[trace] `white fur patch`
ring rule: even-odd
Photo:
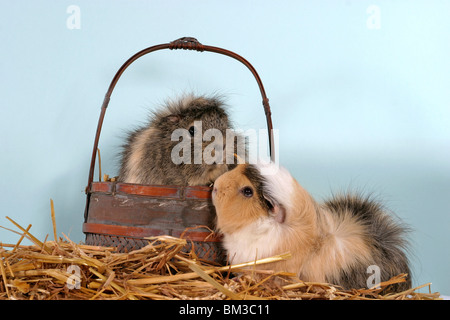
[[[272,256],[282,252],[275,252],[279,245],[279,241],[284,233],[284,227],[270,218],[265,217],[260,219],[246,227],[243,228],[231,234],[225,234],[223,244],[229,255],[230,263],[235,264],[250,262],[255,260]]]
[[[265,193],[276,200],[280,204],[287,209],[293,208],[292,207],[293,202],[292,199],[294,189],[293,182],[294,184],[294,179],[288,171],[288,170],[272,162],[268,164],[257,164],[256,167],[264,178],[263,188]]]

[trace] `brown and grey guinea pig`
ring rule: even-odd
[[[218,129],[226,138],[226,129],[231,128],[230,120],[221,99],[217,97],[196,96],[191,94],[172,101],[168,101],[163,107],[152,114],[147,125],[130,133],[121,153],[121,164],[118,181],[137,184],[180,185],[184,186],[209,185],[219,176],[228,170],[228,166],[225,155],[222,161],[207,164],[202,157],[205,147],[213,142],[202,140],[203,135],[207,129]],[[173,141],[172,134],[176,129],[185,129],[188,141],[190,164],[186,161],[179,163],[172,158],[172,152],[180,140]],[[200,147],[194,145],[194,137],[200,133]],[[225,150],[226,144],[224,138],[222,144]],[[196,159],[196,155],[201,157]]]
[[[370,265],[379,267],[379,281],[385,281],[402,273],[408,273],[408,281],[391,286],[388,290],[395,291],[404,290],[411,287],[409,263],[406,255],[407,243],[405,236],[408,229],[394,219],[383,207],[380,203],[359,195],[348,195],[336,196],[322,204],[317,203],[285,169],[272,163],[263,165],[255,164],[241,164],[232,170],[224,174],[215,181],[213,191],[213,200],[217,215],[217,228],[223,235],[223,243],[231,263],[243,263],[287,252],[291,252],[292,258],[282,261],[260,266],[266,269],[295,273],[302,281],[328,282],[347,289],[367,287],[368,279],[372,274],[367,272]]]

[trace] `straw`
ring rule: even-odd
[[[289,253],[239,264],[220,266],[198,259],[194,252],[186,252],[188,244],[185,239],[168,236],[147,237],[149,244],[135,251],[123,253],[112,247],[92,246],[81,243],[77,245],[66,235],[58,239],[56,232],[55,213],[52,205],[52,221],[55,240],[42,242],[30,233],[31,224],[25,229],[12,219],[7,217],[21,232],[11,231],[21,236],[16,244],[0,244],[0,299],[36,300],[60,300],[67,299],[90,300],[140,300],[155,299],[159,300],[176,299],[233,299],[237,300],[252,299],[288,300],[292,299],[317,300],[436,300],[441,298],[438,292],[432,293],[430,283],[421,285],[403,292],[381,295],[380,291],[393,284],[406,281],[407,274],[402,274],[379,284],[380,289],[375,288],[346,290],[332,284],[302,281],[292,274],[258,269],[262,265],[291,258]],[[33,245],[19,245],[25,236],[32,241]],[[418,290],[428,287],[428,293],[420,293]]]
[[[55,212],[53,199],[50,199],[51,209],[51,214],[53,229],[55,243],[56,242],[58,241],[57,236],[56,223]]]

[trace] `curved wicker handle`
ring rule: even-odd
[[[178,49],[191,50],[200,51],[198,52],[208,51],[222,54],[233,58],[244,64],[253,74],[257,82],[263,99],[262,102],[266,116],[269,138],[270,155],[273,160],[274,152],[274,145],[272,129],[271,113],[268,99],[265,93],[263,85],[259,76],[253,66],[249,62],[239,55],[233,52],[220,48],[201,44],[197,39],[190,37],[184,37],[169,43],[157,45],[147,48],[135,54],[126,61],[116,73],[108,89],[103,102],[97,128],[92,155],[89,174],[88,183],[86,190],[87,192],[90,190],[93,180],[96,157],[99,139],[103,121],[107,106],[108,106],[112,92],[120,77],[127,67],[140,57],[152,52],[164,49],[169,49],[173,50]]]

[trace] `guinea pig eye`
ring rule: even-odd
[[[253,196],[253,189],[250,187],[247,186],[241,189],[241,193],[246,197],[249,198]]]
[[[195,133],[195,127],[193,126],[191,126],[188,130],[191,136],[193,137]]]

